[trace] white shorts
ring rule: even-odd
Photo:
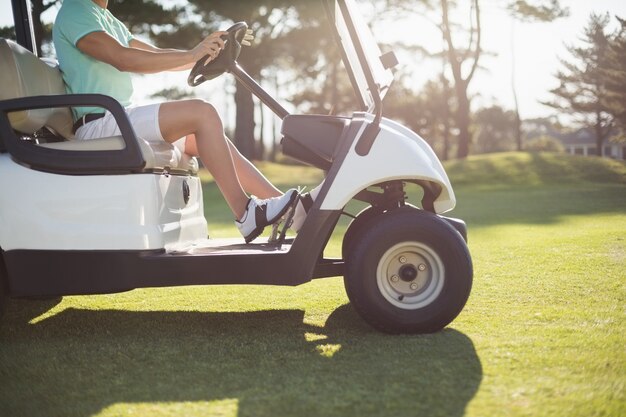
[[[149,142],[160,142],[165,141],[160,130],[158,114],[159,114],[160,103],[141,106],[129,107],[125,109],[131,124],[137,137]],[[122,135],[115,119],[111,113],[106,111],[104,117],[98,119],[85,124],[78,129],[75,134],[76,139],[85,140]],[[185,151],[185,137],[172,143],[182,152]]]

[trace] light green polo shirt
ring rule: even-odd
[[[53,29],[53,39],[59,63],[68,93],[73,94],[96,93],[111,96],[125,107],[130,105],[133,88],[130,73],[118,71],[115,67],[93,58],[81,52],[76,46],[77,42],[82,38],[92,32],[103,31],[107,33],[123,45],[127,47],[133,36],[126,27],[106,9],[102,8],[90,0],[64,0],[56,18]],[[98,107],[78,107],[73,109],[76,120],[85,114],[94,112],[101,113],[106,111]]]

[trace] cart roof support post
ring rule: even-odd
[[[29,50],[37,56],[37,50],[35,46],[35,38],[32,24],[31,5],[30,0],[12,0],[12,7],[17,43]]]

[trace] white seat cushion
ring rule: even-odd
[[[183,153],[177,148],[165,142],[160,143],[148,142],[142,139],[138,138],[138,142],[143,156],[146,163],[145,169],[166,170],[183,170],[195,175],[199,168],[197,159],[189,156]],[[124,149],[125,145],[123,138],[120,136],[109,137],[86,140],[77,140],[61,142],[45,143],[38,145],[47,148],[68,151],[89,151],[120,150]]]

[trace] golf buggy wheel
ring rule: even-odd
[[[370,206],[360,211],[350,223],[347,228],[342,241],[342,256],[345,260],[354,246],[354,244],[359,238],[359,236],[369,221],[374,218],[384,213],[381,208]]]
[[[347,294],[355,310],[373,327],[386,333],[428,333],[438,331],[450,323],[462,310],[469,296],[472,283],[472,262],[465,242],[453,227],[433,214],[410,207],[403,207],[388,212],[368,223],[369,228],[359,235],[359,240],[348,255],[346,273],[344,280]]]
[[[7,300],[6,297],[6,285],[7,285],[6,281],[8,278],[6,274],[6,271],[4,263],[1,252],[0,253],[0,318],[3,316]]]
[[[3,289],[1,282],[0,285],[0,319],[3,317],[5,308],[6,301],[4,291],[4,287]]]

